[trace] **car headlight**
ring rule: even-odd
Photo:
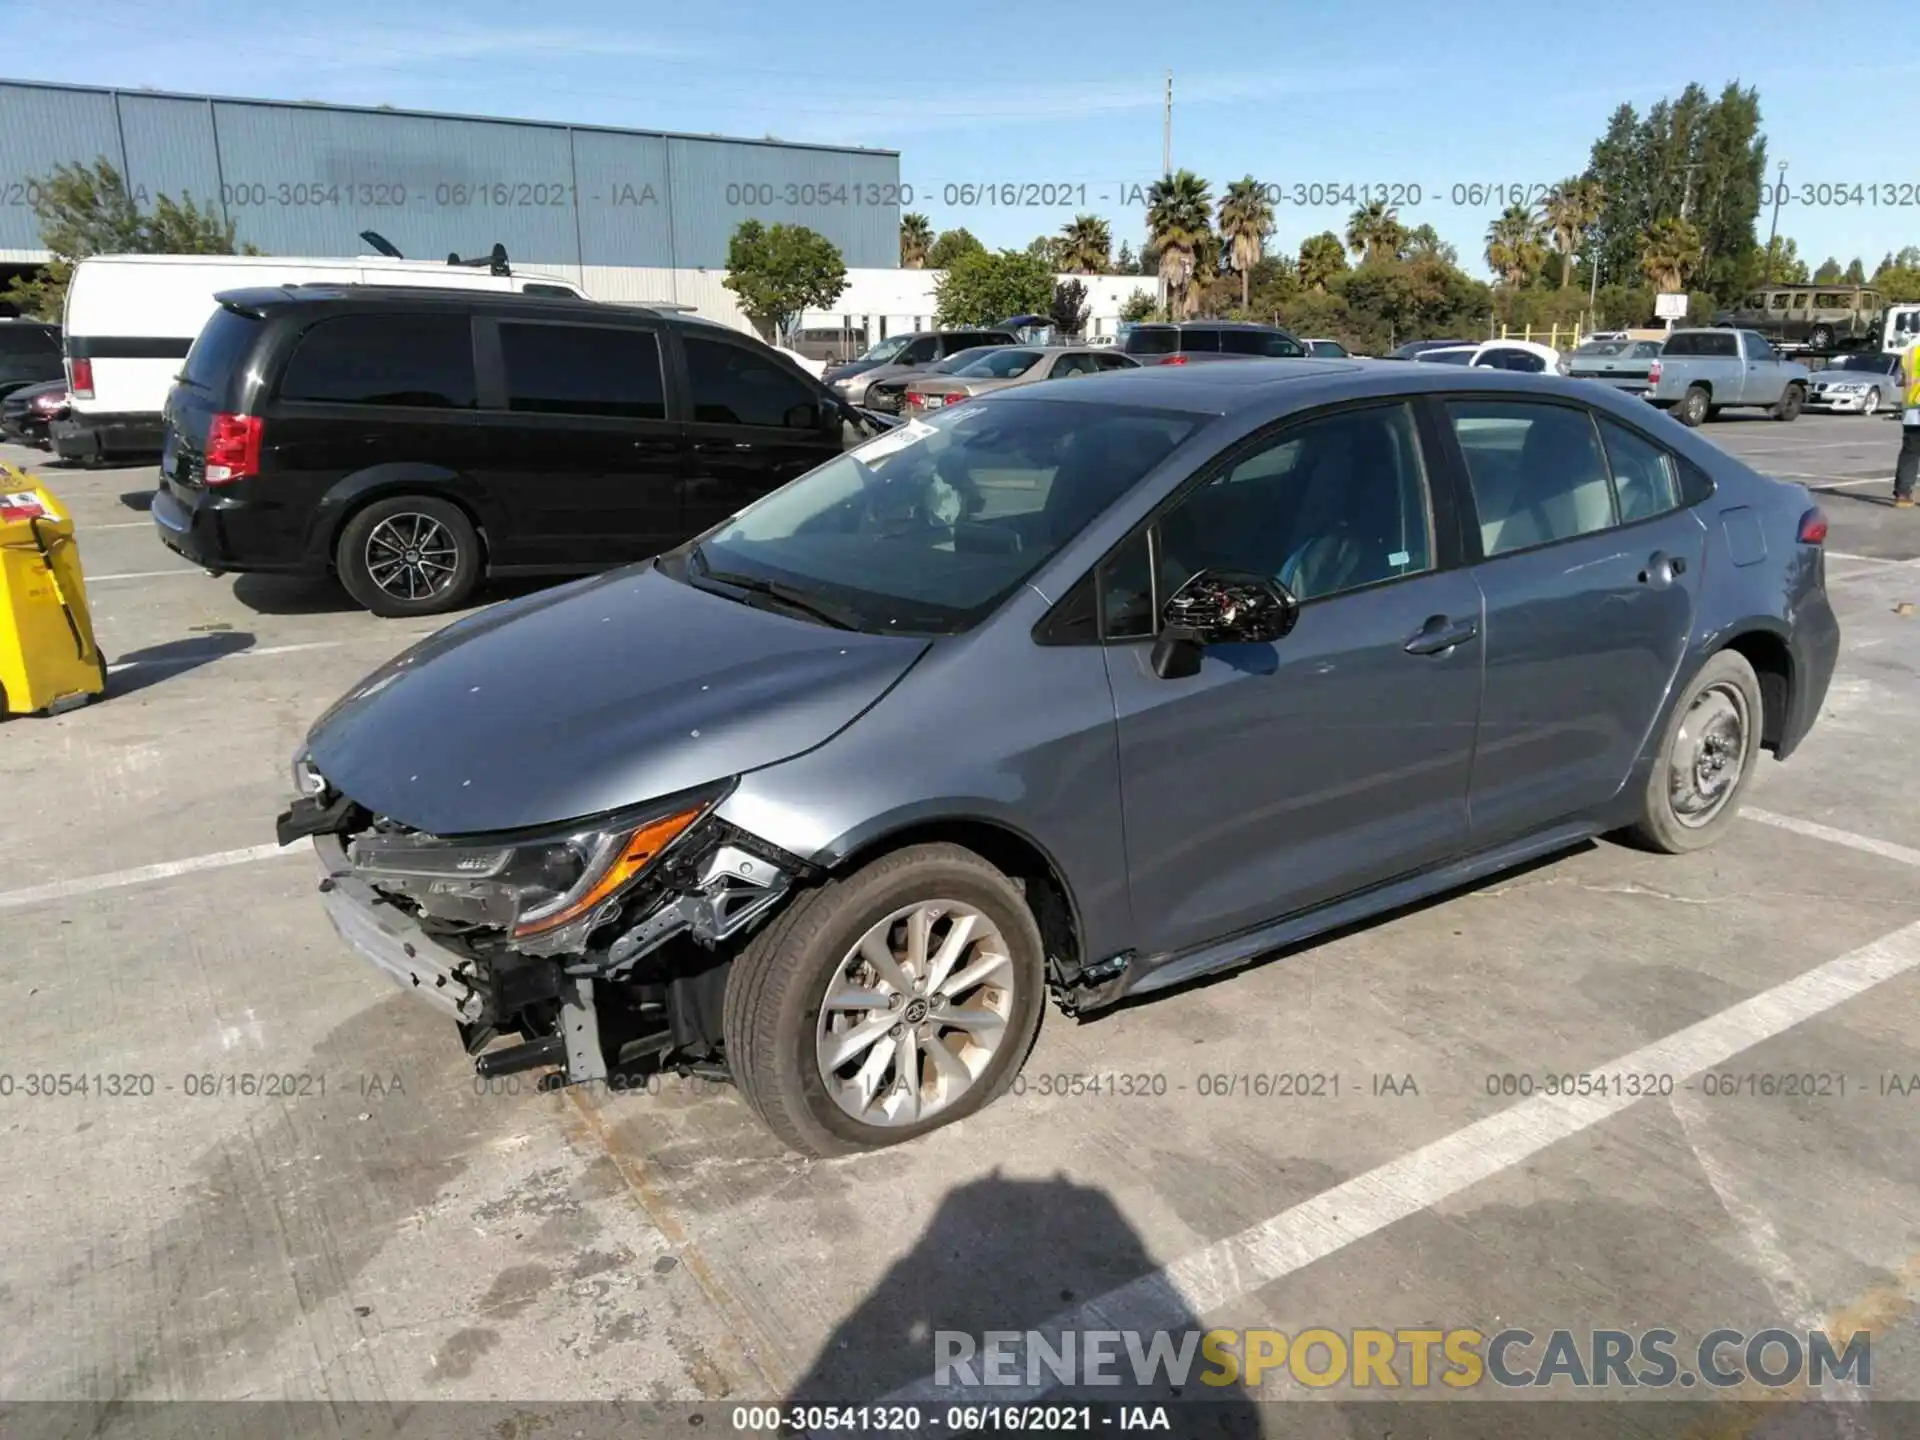
[[[443,918],[507,929],[513,941],[541,953],[581,948],[591,930],[606,919],[618,899],[678,840],[712,809],[728,787],[718,787],[539,834],[450,840],[410,833],[370,833],[351,842],[347,852],[356,874],[375,886],[408,895],[425,911]]]

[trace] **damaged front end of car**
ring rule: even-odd
[[[811,867],[715,815],[732,783],[713,785],[609,814],[534,831],[444,837],[424,834],[338,793],[303,759],[294,770],[299,797],[279,821],[280,842],[311,838],[323,872],[319,887],[325,909],[341,938],[390,979],[454,1020],[479,1076],[491,1077],[547,1068],[542,1086],[630,1080],[665,1069],[723,1077],[722,1014],[727,973],[735,945],[771,914]]]

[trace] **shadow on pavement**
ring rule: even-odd
[[[948,1191],[912,1250],[894,1264],[861,1303],[837,1326],[787,1402],[804,1405],[868,1403],[933,1378],[939,1354],[966,1354],[961,1335],[974,1349],[973,1375],[984,1381],[985,1332],[1045,1330],[1048,1349],[1059,1354],[1071,1338],[1075,1374],[1084,1380],[1084,1345],[1090,1333],[1126,1328],[1127,1317],[1080,1310],[1085,1303],[1153,1273],[1158,1264],[1106,1191],[1059,1177],[1042,1180],[1011,1179],[994,1174]],[[1200,1378],[1214,1369],[1200,1354],[1201,1318],[1164,1307],[1171,1291],[1157,1291],[1137,1344],[1150,1354],[1155,1331],[1164,1331],[1174,1350],[1187,1348],[1192,1362],[1183,1376],[1170,1377],[1162,1366],[1139,1384],[1124,1341],[1105,1341],[1103,1373],[1120,1383],[1062,1384],[1036,1400],[979,1383],[951,1393],[951,1403],[980,1407],[1003,1403],[1180,1405],[1174,1422],[1180,1437],[1246,1437],[1261,1434],[1259,1412],[1241,1385],[1203,1385]],[[874,1210],[860,1234],[884,1245],[888,1228],[885,1210]],[[924,1414],[944,1414],[950,1396],[920,1401]],[[1011,1365],[1024,1385],[1028,1364],[1016,1345]],[[849,1169],[886,1166],[882,1155],[844,1163]],[[1041,1382],[1054,1380],[1050,1356],[1036,1371]],[[941,1350],[935,1336],[957,1331]],[[876,1175],[876,1196],[887,1193]]]
[[[144,513],[149,512],[156,492],[152,489],[141,489],[122,493],[118,498],[121,504],[128,509]]]
[[[168,642],[115,656],[110,665],[106,699],[145,689],[185,672],[252,648],[256,638],[251,632],[233,631]]]

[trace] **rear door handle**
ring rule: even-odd
[[[1459,620],[1443,615],[1436,615],[1429,618],[1418,632],[1406,642],[1404,648],[1407,653],[1417,655],[1429,655],[1442,654],[1477,636],[1477,623],[1472,619]]]
[[[697,452],[710,453],[723,451],[738,452],[750,451],[755,448],[753,442],[737,441],[732,443],[714,442],[696,442],[693,447]]]
[[[1680,556],[1668,557],[1664,552],[1656,551],[1649,557],[1646,568],[1637,574],[1639,583],[1653,585],[1657,587],[1670,584],[1674,578],[1685,573],[1687,566],[1685,558]]]

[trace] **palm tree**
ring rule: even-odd
[[[1526,205],[1516,204],[1507,207],[1487,231],[1486,260],[1510,288],[1524,285],[1536,274],[1544,262],[1546,245],[1540,225]]]
[[[1299,253],[1298,274],[1302,287],[1324,292],[1328,283],[1334,275],[1346,269],[1346,255],[1340,239],[1329,230],[1302,241]]]
[[[1111,240],[1108,222],[1097,215],[1081,214],[1062,227],[1058,255],[1062,268],[1070,273],[1104,274],[1110,266]]]
[[[919,213],[910,213],[902,217],[900,224],[900,263],[905,268],[919,269],[925,266],[928,253],[933,243],[934,233],[928,217]]]
[[[1148,215],[1149,243],[1159,254],[1159,274],[1167,287],[1170,307],[1186,318],[1193,297],[1190,292],[1196,270],[1197,254],[1203,237],[1211,236],[1211,197],[1208,183],[1189,170],[1184,169],[1153,184],[1148,191]]]
[[[1602,193],[1597,181],[1572,176],[1552,188],[1541,204],[1539,218],[1556,251],[1561,257],[1561,287],[1565,288],[1571,282],[1574,254],[1581,248],[1588,230],[1599,218],[1602,206]]]
[[[1355,211],[1350,215],[1345,237],[1347,246],[1356,256],[1369,260],[1391,257],[1397,254],[1405,234],[1394,209],[1382,202],[1374,201]]]
[[[1642,243],[1641,270],[1648,281],[1657,291],[1674,292],[1683,290],[1686,280],[1698,264],[1701,247],[1701,233],[1689,222],[1673,218],[1666,218],[1654,222],[1647,230]]]
[[[1450,265],[1458,265],[1458,254],[1454,246],[1442,240],[1431,224],[1424,223],[1409,230],[1404,237],[1402,254],[1409,260],[1428,259],[1438,260]]]
[[[1264,255],[1265,240],[1273,228],[1273,210],[1259,184],[1250,175],[1229,184],[1219,207],[1218,226],[1220,237],[1228,252],[1231,265],[1240,274],[1243,310],[1250,304],[1250,276],[1254,267]]]

